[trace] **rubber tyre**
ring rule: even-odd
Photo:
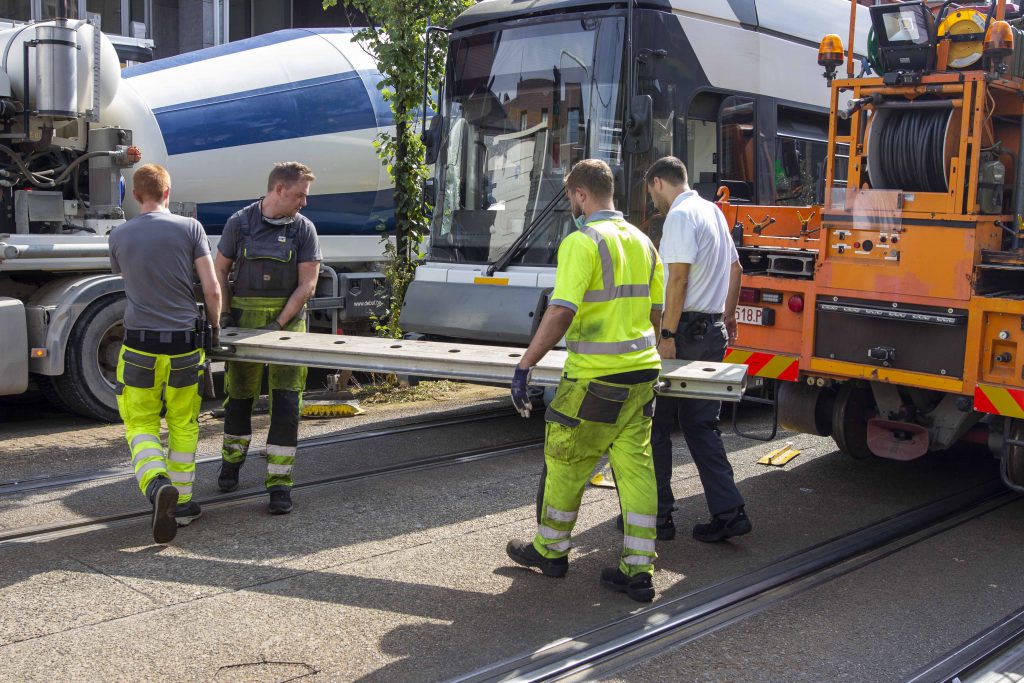
[[[89,418],[112,423],[120,421],[114,388],[117,361],[123,337],[123,318],[125,307],[125,298],[123,293],[104,297],[89,305],[75,324],[70,335],[65,358],[65,371],[63,375],[52,378],[53,387],[60,399],[73,412]]]
[[[873,394],[869,388],[855,385],[851,382],[847,382],[839,390],[832,410],[832,437],[840,450],[857,459],[864,459],[876,457],[868,447],[867,438],[867,422],[876,412]]]
[[[1013,485],[1024,486],[1024,447],[1007,445],[1004,448],[1003,458],[1006,460],[1004,464],[1006,476]],[[1024,440],[1024,419],[1017,419],[1005,418],[1011,421],[1008,433],[1011,439]]]

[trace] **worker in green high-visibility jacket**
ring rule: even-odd
[[[200,506],[192,500],[204,360],[204,341],[207,347],[218,346],[216,322],[220,314],[221,296],[207,237],[202,225],[197,220],[171,214],[168,210],[171,180],[165,168],[149,163],[135,170],[132,193],[141,208],[138,215],[110,232],[109,244],[112,272],[122,274],[126,298],[124,318],[125,335],[116,372],[117,405],[125,426],[137,483],[153,504],[152,532],[156,543],[166,543],[174,539],[178,526],[185,526],[201,515]],[[212,339],[205,339],[193,287],[194,271],[199,276],[209,319],[214,322]],[[169,445],[166,453],[160,439],[161,414],[165,410]]]
[[[540,569],[545,576],[564,576],[568,569],[570,539],[588,477],[599,458],[607,451],[617,484],[624,521],[624,542],[618,565],[602,571],[603,584],[638,601],[652,601],[655,591],[652,580],[657,518],[657,498],[650,441],[655,392],[662,365],[657,349],[664,292],[663,266],[651,240],[613,208],[613,176],[606,162],[591,159],[579,162],[566,177],[565,186],[577,230],[566,237],[559,246],[555,286],[549,306],[513,377],[512,396],[516,407],[527,415],[531,406],[527,390],[530,369],[564,337],[568,353],[562,380],[546,413],[545,476],[536,535],[531,539],[509,541],[506,552],[518,564]]]
[[[305,304],[314,292],[322,259],[315,225],[299,211],[305,207],[314,175],[306,165],[296,162],[276,163],[269,175],[266,195],[232,215],[225,225],[215,262],[224,297],[224,325],[278,331],[305,332]],[[288,514],[292,509],[291,495],[301,402],[307,374],[307,367],[270,364],[268,371],[271,418],[266,447],[267,463],[265,486],[269,494],[269,513]],[[260,396],[265,364],[227,361],[225,379],[225,424],[218,487],[224,492],[236,489],[252,436],[251,415],[255,399]],[[235,273],[232,289],[227,282],[233,269]]]

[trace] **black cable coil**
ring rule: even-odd
[[[944,147],[947,123],[950,117],[950,109],[911,109],[907,110],[891,110],[883,122],[883,127],[876,139],[876,149],[871,150],[872,155],[877,155],[875,168],[877,177],[871,177],[873,189],[898,189],[908,191],[933,192],[947,192],[947,185],[944,169]]]

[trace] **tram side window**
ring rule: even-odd
[[[718,116],[720,137],[718,154],[719,168],[719,184],[728,186],[732,200],[753,201],[755,194],[756,157],[755,150],[755,103],[752,98],[737,96],[728,96],[722,102]]]
[[[717,191],[719,178],[717,156],[718,132],[718,114],[721,96],[711,92],[702,92],[697,95],[690,104],[685,119],[685,153],[681,155],[688,170],[691,186],[703,198],[713,200]]]
[[[824,114],[779,106],[778,111],[773,180],[775,204],[800,206],[812,204],[819,200],[821,186],[819,181],[824,172],[827,147],[827,116]]]

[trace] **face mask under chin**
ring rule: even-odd
[[[264,215],[263,219],[266,223],[277,226],[281,226],[291,224],[295,220],[293,216],[285,216],[277,218],[271,218]]]

